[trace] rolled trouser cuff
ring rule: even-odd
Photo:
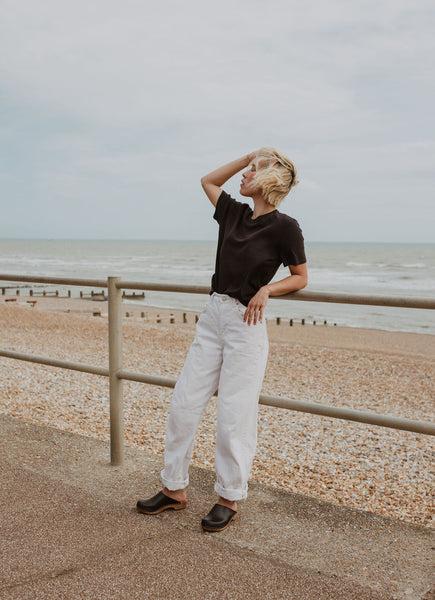
[[[226,489],[221,485],[217,481],[214,488],[216,493],[221,497],[226,499],[230,501],[234,501],[243,500],[247,498],[247,494],[248,488],[242,489]]]
[[[183,481],[184,480],[176,481],[171,481],[165,478],[164,474],[164,470],[162,470],[161,473],[161,479],[164,486],[169,490],[174,491],[179,489],[183,489],[187,487],[189,483],[189,477],[188,477]]]

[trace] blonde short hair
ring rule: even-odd
[[[258,150],[255,161],[257,168],[255,178],[255,182],[260,188],[268,203],[276,207],[280,204],[294,186],[298,184],[296,168],[291,160],[281,152],[275,148],[268,146]],[[263,161],[265,165],[258,166]]]

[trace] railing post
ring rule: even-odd
[[[113,466],[122,465],[124,456],[124,437],[123,414],[123,381],[118,378],[118,373],[122,368],[122,297],[121,290],[116,287],[116,283],[120,281],[121,277],[108,277],[108,315],[109,337],[109,379],[110,401],[110,429],[111,451],[111,463]]]

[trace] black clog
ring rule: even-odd
[[[201,524],[204,531],[214,532],[215,531],[221,531],[227,527],[230,523],[236,516],[237,512],[225,506],[216,503],[206,517],[202,519]]]
[[[177,501],[167,496],[162,492],[160,492],[148,500],[139,500],[137,503],[137,510],[144,514],[157,514],[169,509],[178,510],[184,509],[187,505],[187,501]]]

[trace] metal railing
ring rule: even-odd
[[[123,405],[123,390],[122,381],[126,380],[173,388],[177,381],[172,379],[123,370],[122,351],[122,290],[127,289],[202,294],[208,294],[210,290],[208,286],[179,285],[129,281],[124,281],[119,277],[109,277],[105,280],[29,276],[10,274],[0,274],[0,281],[6,281],[108,288],[109,367],[102,367],[0,349],[0,356],[15,359],[109,377],[111,464],[122,465],[124,452]],[[430,435],[435,435],[435,424],[388,415],[384,415],[342,407],[333,406],[261,394],[259,400],[260,404],[323,416]],[[424,309],[435,309],[435,299],[415,297],[397,297],[343,294],[309,291],[297,291],[277,298],[301,301],[355,304]]]

